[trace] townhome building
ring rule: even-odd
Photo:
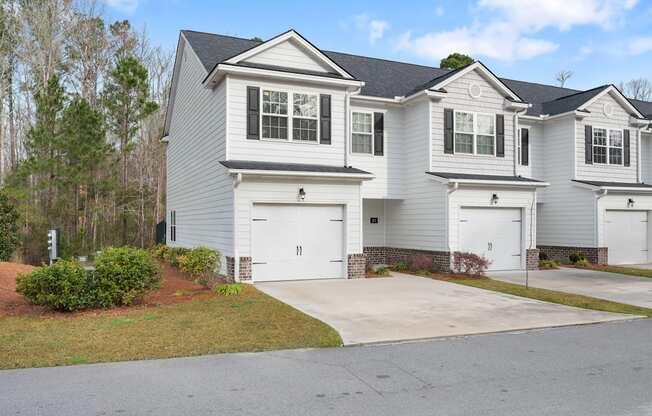
[[[652,103],[628,100],[612,85],[581,91],[500,78],[479,61],[455,71],[322,50],[291,29],[265,42],[192,31],[180,33],[163,141],[167,143],[167,243],[174,246],[208,246],[224,254],[223,273],[234,280],[253,282],[277,280],[363,277],[368,265],[418,261],[436,270],[450,271],[455,252],[472,252],[488,258],[492,270],[536,269],[540,250],[556,258],[581,249],[595,262],[647,262],[648,229],[647,216],[652,207],[652,186],[646,184],[652,174]]]

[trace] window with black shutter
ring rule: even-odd
[[[529,129],[525,128],[521,128],[521,163],[524,167],[529,165]]]
[[[384,114],[377,111],[374,115],[374,155],[379,156],[384,156]]]

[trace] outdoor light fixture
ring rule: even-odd
[[[491,200],[491,204],[493,205],[497,204],[499,199],[498,195],[494,193],[495,194],[492,194]]]
[[[298,196],[301,201],[305,200],[306,194],[304,188],[300,188],[298,194]]]
[[[635,202],[632,198],[629,198],[627,201],[627,207],[630,208],[634,206]]]

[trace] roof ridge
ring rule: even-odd
[[[449,69],[432,66],[401,61],[384,58],[373,57],[364,55],[359,55],[346,52],[332,51],[323,50],[322,52],[327,53],[333,53],[361,58],[371,59],[401,64],[405,65],[416,66],[431,69],[446,71],[452,71]]]
[[[181,32],[190,32],[209,35],[214,36],[224,37],[241,40],[258,43],[260,43],[249,38],[246,38],[239,36],[230,35],[213,33],[211,32],[200,31],[189,29],[181,29]]]
[[[582,91],[579,91],[575,93],[560,97],[557,98],[547,102],[557,101],[569,98],[575,96],[593,91],[598,90],[604,89],[612,85],[613,84],[606,84],[586,90]]]

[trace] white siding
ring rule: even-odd
[[[232,180],[218,161],[225,159],[225,87],[223,83],[215,90],[206,89],[200,84],[207,73],[192,51],[188,47],[182,57],[170,127],[169,140],[167,147],[167,204],[168,244],[187,247],[206,246],[219,250],[224,255],[232,255],[233,218],[232,213]],[[177,241],[171,243],[169,230],[171,210],[176,210]]]
[[[504,103],[504,97],[475,70],[445,86],[448,93],[442,101],[432,104],[432,171],[499,175],[514,175],[514,169],[513,112],[507,112],[503,109]],[[444,112],[445,108],[466,111],[494,114],[504,114],[505,124],[505,157],[479,156],[460,154],[444,154]],[[482,88],[482,94],[480,98],[472,98],[469,93],[469,87],[474,82]]]
[[[385,201],[377,199],[363,199],[363,214],[362,218],[363,224],[363,247],[384,247],[386,244],[385,229],[386,225],[385,206]],[[378,223],[372,224],[370,220],[373,217],[378,218]]]
[[[543,156],[545,148],[545,142],[543,134],[543,125],[540,123],[525,122],[521,119],[519,122],[519,128],[529,128],[529,163],[527,166],[523,166],[520,162],[520,153],[519,156],[517,166],[517,175],[543,181],[545,173]]]
[[[373,180],[364,182],[362,186],[364,198],[402,198],[402,181],[405,165],[405,159],[403,146],[404,140],[403,117],[404,113],[403,109],[395,107],[385,107],[378,105],[363,105],[357,104],[352,106],[352,111],[379,112],[384,112],[384,156],[379,156],[355,153],[350,153],[350,165],[376,175]],[[349,149],[353,148],[349,143]]]
[[[245,160],[288,163],[318,164],[336,166],[344,166],[344,106],[345,96],[343,91],[338,89],[331,89],[293,83],[277,82],[265,80],[261,78],[245,78],[228,76],[228,106],[229,110],[228,137],[228,160]],[[262,89],[268,89],[302,93],[331,94],[331,145],[273,140],[246,140],[246,94],[247,86],[256,86]],[[291,136],[291,127],[287,133]]]
[[[631,164],[628,168],[622,165],[595,164],[589,165],[585,164],[585,158],[584,153],[585,147],[584,143],[585,139],[585,125],[590,125],[594,127],[598,127],[620,129],[625,129],[629,128],[629,115],[623,108],[610,94],[606,94],[588,107],[590,114],[584,119],[577,123],[576,147],[577,179],[584,180],[609,181],[620,182],[637,182],[637,130],[630,128],[630,158]],[[614,115],[608,118],[603,111],[605,103],[611,104],[614,109]]]
[[[542,154],[545,174],[543,179],[551,185],[542,191],[539,199],[542,203],[538,205],[538,228],[537,245],[595,247],[594,198],[591,192],[577,187],[572,183],[573,143],[575,119],[571,116],[546,121],[543,128],[545,144]]]
[[[648,133],[643,133],[641,136],[641,181],[645,183],[652,183],[652,134]]]
[[[404,190],[405,198],[399,201],[391,200],[386,201],[387,233],[387,246],[401,248],[417,249],[439,251],[447,250],[445,234],[445,200],[446,192],[443,186],[428,177],[425,172],[428,168],[428,147],[430,103],[426,101],[419,101],[406,107],[403,149],[405,153],[404,180]]]
[[[254,203],[297,203],[298,190],[303,187],[307,195],[303,204],[332,204],[345,205],[345,223],[347,246],[347,254],[362,253],[361,201],[359,181],[334,181],[307,179],[294,179],[245,177],[235,190],[235,209],[236,239],[238,247],[238,256],[251,256],[251,211]]]
[[[305,70],[323,72],[331,72],[334,70],[317,58],[294,40],[288,40],[261,52],[243,61],[245,62],[299,69]]]

